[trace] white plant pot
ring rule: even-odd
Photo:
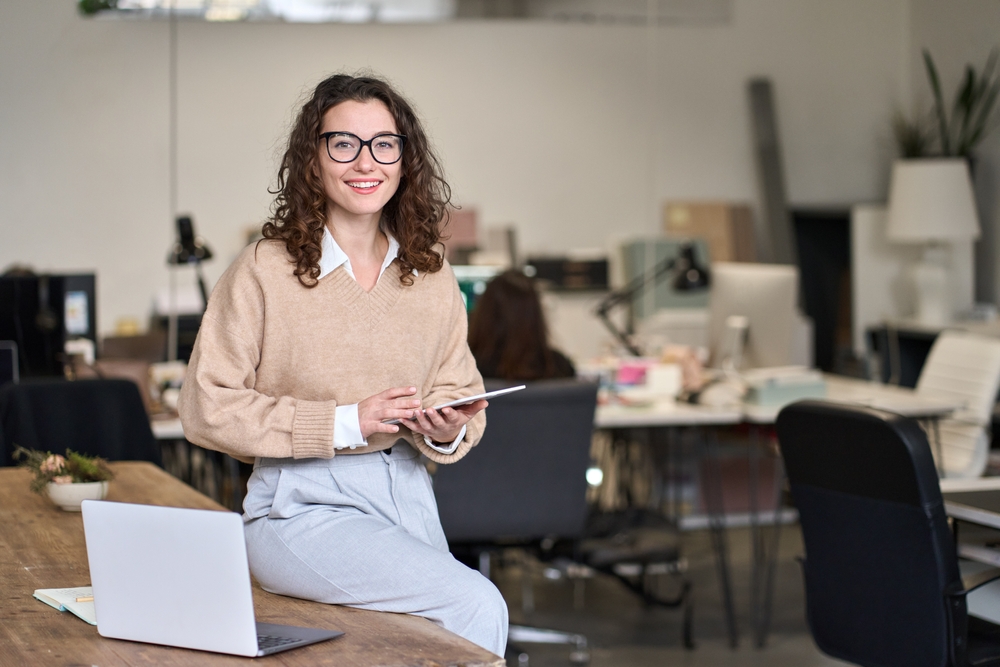
[[[48,483],[46,487],[50,499],[63,510],[70,511],[81,511],[81,502],[86,499],[101,500],[106,497],[108,488],[108,480],[100,482],[78,483],[68,483],[64,484]]]

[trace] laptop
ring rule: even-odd
[[[89,500],[81,505],[99,635],[106,637],[252,657],[263,656],[339,637],[340,631],[259,623],[255,619],[242,518],[236,513]]]

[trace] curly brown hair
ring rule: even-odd
[[[563,354],[549,347],[547,326],[541,301],[534,281],[518,270],[508,270],[491,279],[482,295],[477,298],[469,319],[468,342],[479,369],[484,377],[523,381],[574,376],[575,370],[571,363]]]
[[[327,198],[315,165],[319,157],[318,139],[324,114],[329,109],[345,101],[366,102],[376,100],[384,104],[394,119],[399,133],[406,136],[399,187],[382,211],[381,225],[399,242],[400,281],[405,285],[412,285],[412,270],[431,273],[441,269],[444,260],[434,247],[441,241],[440,223],[446,219],[451,190],[443,177],[440,163],[431,149],[427,138],[415,113],[407,101],[386,82],[372,77],[337,74],[325,79],[317,85],[311,97],[301,108],[289,136],[288,144],[279,168],[272,215],[263,225],[262,233],[265,238],[282,240],[296,267],[294,274],[305,287],[315,287],[318,281],[321,245],[326,218]]]

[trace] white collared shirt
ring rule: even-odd
[[[335,410],[334,441],[335,449],[353,449],[368,445],[361,432],[358,410],[358,404],[338,405]],[[342,265],[350,276],[356,280],[349,258],[333,237],[328,228],[324,226],[324,231],[321,247],[321,255],[319,264],[320,272],[318,279],[322,279]],[[398,241],[384,231],[387,237],[389,245],[381,266],[378,279],[398,256],[400,247]],[[447,447],[438,446],[424,435],[424,439],[428,446],[441,453],[449,454],[454,452],[466,434],[466,427],[463,426],[457,438]]]
[[[321,244],[321,256],[319,264],[320,272],[318,279],[323,279],[341,265],[346,265],[345,269],[351,277],[356,279],[349,258],[333,237],[328,227],[324,226],[324,232]],[[389,243],[387,251],[380,268],[379,278],[398,255],[400,246],[397,240],[384,231]]]

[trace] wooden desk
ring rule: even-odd
[[[5,597],[0,614],[0,654],[5,664],[168,665],[215,665],[247,663],[252,659],[102,638],[95,629],[68,612],[61,613],[31,597],[35,589],[89,585],[90,581],[81,514],[61,511],[45,497],[29,492],[30,474],[21,468],[4,468],[0,470],[0,585]],[[470,667],[504,667],[504,660],[422,618],[407,615],[372,612],[310,602],[267,593],[254,583],[253,593],[257,620],[344,630],[344,637],[265,658],[268,665],[349,665],[353,667],[459,665]],[[110,464],[117,475],[110,487],[108,500],[183,507],[223,510],[219,505],[148,462],[119,462]]]

